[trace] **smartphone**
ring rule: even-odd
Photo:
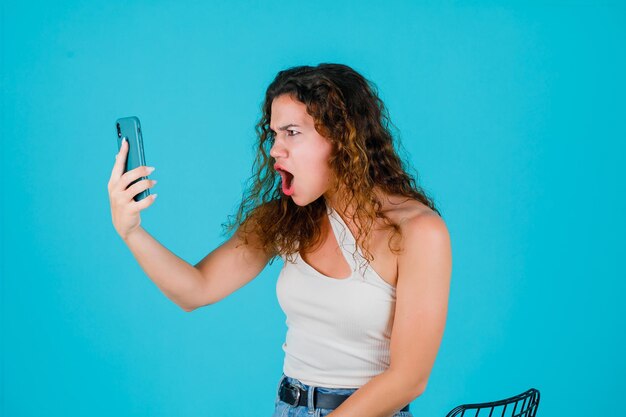
[[[129,147],[124,173],[138,167],[146,165],[142,135],[142,131],[138,117],[131,116],[117,119],[116,123],[118,150],[120,150],[122,142],[122,138],[127,138]],[[150,192],[149,188],[132,197],[135,201],[139,201],[149,196]],[[149,177],[140,177],[129,184],[129,187],[135,183]]]

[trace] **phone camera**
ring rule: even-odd
[[[120,124],[118,123],[116,124],[118,137],[121,138],[122,134],[121,136],[121,131]]]

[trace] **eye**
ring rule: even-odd
[[[298,132],[294,130],[289,129],[285,131],[290,132],[295,132],[295,134],[291,135],[293,134],[288,134],[288,136],[294,136],[299,133],[300,132]]]

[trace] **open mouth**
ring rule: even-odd
[[[291,195],[293,192],[293,185],[294,175],[289,172],[282,169],[277,169],[278,173],[281,175],[282,183],[282,188],[283,192],[287,195]]]

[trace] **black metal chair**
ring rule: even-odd
[[[540,393],[537,389],[531,388],[525,392],[509,398],[497,401],[481,403],[460,405],[451,410],[446,417],[479,417],[479,412],[481,417],[503,417],[507,416],[516,417],[535,417],[540,399]],[[507,408],[509,408],[509,412],[507,414]]]

